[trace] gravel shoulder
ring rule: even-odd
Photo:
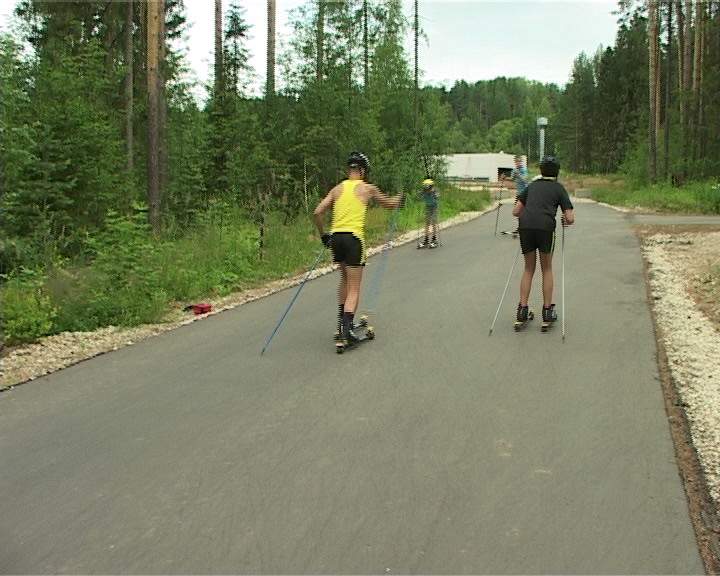
[[[225,297],[205,300],[213,306],[210,313],[196,316],[182,310],[180,306],[170,312],[163,323],[145,325],[129,328],[112,326],[89,332],[67,332],[43,338],[34,343],[15,347],[3,351],[0,357],[0,392],[105,353],[111,352],[153,336],[176,329],[199,320],[256,300],[297,285],[304,280],[306,272],[298,275],[270,282],[260,287],[234,293]],[[440,223],[440,228],[444,229],[471,221],[496,208],[496,203],[483,211],[462,213]],[[418,230],[412,230],[397,237],[391,242],[389,248],[416,241]],[[319,277],[332,272],[336,267],[329,265],[314,270],[310,278]],[[369,248],[367,256],[371,257],[383,251],[385,244]]]
[[[642,240],[642,251],[647,264],[648,288],[656,325],[661,372],[665,376],[668,414],[673,431],[681,474],[685,480],[686,490],[699,541],[710,573],[720,570],[720,309],[720,231],[706,227],[642,226],[637,230]]]

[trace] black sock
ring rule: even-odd
[[[339,304],[338,307],[338,321],[342,321],[344,310],[344,304]]]

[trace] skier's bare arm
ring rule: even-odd
[[[369,197],[375,200],[382,207],[390,209],[396,209],[400,204],[402,195],[399,195],[391,197],[385,194],[375,185],[368,185],[368,189]]]
[[[322,235],[324,231],[324,213],[331,208],[335,199],[335,191],[337,187],[335,187],[328,193],[324,199],[320,201],[315,210],[313,216],[316,227],[320,235]]]

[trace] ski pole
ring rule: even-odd
[[[489,337],[492,333],[499,314],[500,309],[504,300],[513,273],[521,252],[521,247],[519,246],[509,274],[502,295],[496,312],[491,326],[489,332]]]
[[[496,213],[495,231],[494,233],[495,237],[497,237],[497,233],[499,220],[499,216],[501,204],[501,193],[497,193],[496,198],[498,203]]]
[[[298,288],[273,331],[266,341],[261,352],[261,356],[262,356],[280,327],[300,293],[312,273],[317,266],[325,251],[324,247],[319,252],[312,266]]]
[[[400,206],[393,210],[386,234],[385,242],[382,249],[379,259],[378,267],[375,273],[369,282],[366,301],[367,301],[366,309],[369,313],[374,312],[374,308],[379,296],[380,285],[386,269],[389,251],[396,228],[398,215]]]
[[[565,341],[565,337],[566,333],[565,326],[565,273],[564,261],[565,263],[564,255],[565,233],[565,226],[563,221],[562,231],[561,254],[561,300],[562,328],[562,338],[563,344]]]

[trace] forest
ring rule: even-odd
[[[531,171],[538,161],[536,117],[550,118],[547,149],[559,158],[565,172],[623,174],[629,186],[656,191],[655,196],[689,190],[696,210],[720,213],[720,100],[711,95],[720,93],[720,2],[694,0],[620,1],[617,8],[618,28],[614,45],[578,55],[564,87],[513,77],[437,86],[423,84],[417,44],[424,40],[418,17],[423,3],[416,0],[410,12],[400,0],[309,0],[292,14],[287,48],[278,53],[275,0],[267,0],[267,69],[251,69],[248,40],[253,28],[240,1],[206,3],[215,16],[214,68],[206,99],[199,100],[186,77],[182,43],[191,43],[183,0],[63,1],[22,0],[17,3],[14,29],[0,34],[0,265],[3,342],[9,345],[64,331],[159,321],[171,307],[213,294],[231,292],[302,269],[318,249],[307,214],[320,197],[342,177],[347,152],[359,148],[372,158],[372,180],[390,194],[413,190],[429,174],[446,189],[443,215],[478,209],[488,202],[488,195],[460,191],[444,183],[442,156],[450,153],[503,151],[528,155]],[[371,238],[381,239],[387,227],[386,214],[372,217]],[[420,208],[411,204],[399,223],[407,228],[420,221]],[[249,88],[259,71],[266,77],[262,95]],[[407,38],[413,39],[414,53],[405,49]]]

